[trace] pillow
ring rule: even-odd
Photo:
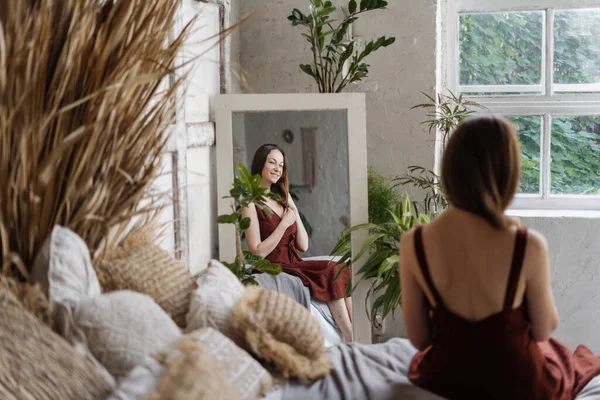
[[[156,388],[158,384],[158,380],[164,370],[164,366],[151,356],[147,356],[142,363],[137,365],[125,378],[120,381],[118,387],[107,400],[135,400],[139,399],[143,396],[152,393]]]
[[[71,307],[83,297],[92,297],[100,294],[101,290],[98,278],[92,266],[88,247],[81,237],[71,230],[57,225],[53,229],[50,235],[43,244],[35,258],[30,277],[31,282],[39,284],[51,303],[59,303]]]
[[[197,286],[192,276],[182,262],[154,243],[152,239],[152,230],[148,227],[131,233],[120,247],[110,250],[100,259],[95,261],[94,267],[98,275],[102,288],[106,292],[129,290],[145,294],[153,298],[158,305],[181,327],[185,327],[185,318],[189,309],[190,297],[192,292]]]
[[[331,368],[329,357],[325,350],[323,336],[318,323],[308,310],[292,299],[283,294],[258,287],[247,287],[242,298],[234,308],[232,316],[232,326],[241,331],[253,352],[262,359],[273,364],[286,377],[294,377],[304,381],[308,381],[324,377],[328,374]]]
[[[82,356],[64,340],[26,310],[6,288],[0,286],[0,398],[37,399],[63,399],[104,400],[114,389],[114,380],[102,366],[97,366]]]
[[[268,371],[261,366],[250,354],[240,348],[232,341],[218,331],[211,328],[206,328],[191,333],[184,336],[179,343],[189,343],[201,346],[210,356],[214,358],[213,366],[223,375],[232,387],[239,393],[240,399],[247,400],[255,399],[262,394],[272,386],[272,379]],[[175,349],[162,353],[156,357],[161,361],[168,360],[180,353]]]
[[[119,379],[123,378],[137,365],[143,362],[146,356],[163,350],[178,340],[181,335],[180,330],[167,314],[148,296],[130,291],[121,291],[104,294],[94,298],[83,299],[76,308],[73,317],[75,326],[85,335],[87,346],[95,357],[114,376]]]
[[[240,394],[236,391],[220,369],[216,367],[217,361],[204,346],[189,338],[185,338],[178,343],[177,347],[165,360],[165,370],[159,380],[157,390],[142,399],[147,400],[211,400],[215,399],[234,400],[241,399]]]
[[[244,291],[244,287],[236,276],[225,266],[221,263],[215,260],[211,260],[206,268],[202,271],[197,279],[198,287],[192,294],[189,312],[186,318],[187,322],[186,332],[190,332],[201,328],[208,327],[214,328],[233,340],[239,345],[243,345],[244,341],[240,334],[231,327],[231,317],[233,309],[238,300],[242,297]]]
[[[50,303],[38,284],[31,285],[6,276],[0,276],[0,285],[4,289],[10,291],[26,310],[32,314],[43,323],[52,329],[54,329],[54,323],[52,315],[53,308],[51,303]]]

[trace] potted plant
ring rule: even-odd
[[[382,36],[365,44],[364,49],[359,49],[355,38],[346,38],[353,24],[357,21],[360,14],[371,11],[385,9],[388,3],[383,0],[360,1],[359,5],[356,0],[349,0],[345,17],[336,27],[332,15],[336,10],[331,1],[315,0],[310,0],[309,15],[305,14],[295,8],[288,17],[293,26],[303,26],[306,32],[302,34],[310,44],[313,58],[309,64],[301,64],[300,69],[315,79],[320,93],[339,93],[350,83],[359,81],[368,76],[369,65],[364,62],[365,58],[378,49],[394,44],[395,38]]]
[[[249,252],[242,249],[242,233],[250,227],[251,221],[248,217],[243,218],[241,209],[252,204],[260,208],[271,216],[272,211],[262,203],[266,198],[279,199],[277,194],[269,192],[264,188],[260,186],[260,175],[251,175],[247,168],[241,164],[237,164],[237,171],[230,194],[227,198],[232,198],[232,213],[218,216],[217,221],[219,223],[235,224],[236,256],[235,262],[231,263],[227,262],[223,262],[236,276],[243,284],[247,285],[258,284],[251,273],[255,271],[276,275],[281,273],[282,269],[280,265],[272,263],[262,257],[254,255]]]

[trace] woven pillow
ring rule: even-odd
[[[233,311],[232,322],[233,327],[241,331],[253,352],[264,361],[272,362],[285,377],[294,377],[304,381],[308,381],[321,378],[328,374],[331,368],[329,357],[325,350],[323,336],[317,321],[306,308],[284,294],[257,287],[247,287],[242,298],[237,304]]]
[[[231,317],[234,306],[244,293],[244,287],[239,280],[228,268],[218,261],[211,259],[207,268],[203,270],[197,279],[198,287],[192,294],[189,312],[187,316],[187,325],[185,331],[190,332],[201,328],[210,327],[219,331],[231,339],[239,345],[243,345],[244,341],[240,333],[234,330],[231,325]]]
[[[181,333],[179,329],[167,314],[148,296],[130,291],[121,291],[104,294],[98,297],[82,300],[76,308],[73,317],[75,327],[84,333],[88,347],[97,360],[114,376],[119,379],[123,378],[137,365],[143,362],[146,356],[163,350],[179,340]]]
[[[248,353],[239,347],[231,340],[218,331],[211,328],[205,328],[188,334],[182,337],[179,344],[185,342],[199,345],[214,358],[213,367],[219,371],[239,394],[241,400],[252,400],[261,395],[271,387],[273,382],[268,371]],[[164,362],[176,356],[180,353],[178,349],[171,349],[156,356],[159,361]]]
[[[154,299],[159,306],[164,309],[180,327],[185,327],[185,317],[188,311],[191,293],[197,287],[194,279],[184,264],[153,242],[151,230],[147,229],[141,229],[129,235],[121,247],[112,250],[101,259],[97,260],[94,265],[104,292],[109,292],[121,290],[130,290],[148,295]]]
[[[154,392],[147,396],[143,397],[143,400],[214,400],[218,399],[229,400],[237,400],[241,399],[239,392],[234,388],[223,373],[218,367],[218,362],[204,346],[186,336],[178,344],[176,349],[164,357],[165,370],[159,380],[158,387]]]
[[[52,308],[52,303],[50,303],[38,284],[31,285],[6,276],[0,276],[0,287],[11,292],[24,308],[31,313],[43,323],[52,329],[54,329],[54,322],[52,316],[53,306]]]
[[[59,336],[24,309],[17,299],[5,287],[0,287],[0,399],[61,399],[104,400],[114,389],[114,380],[105,369],[101,369],[85,358]]]

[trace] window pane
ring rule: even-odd
[[[460,15],[459,41],[460,85],[541,85],[542,61],[543,12],[513,12],[464,14]]]
[[[551,193],[556,194],[600,194],[600,116],[578,116],[576,117],[555,117],[552,122],[551,141]]]
[[[521,180],[519,188],[519,193],[535,194],[539,193],[540,173],[540,147],[541,125],[541,116],[511,116],[507,117],[513,124],[516,130],[521,144],[522,158]]]
[[[554,83],[563,84],[600,83],[600,9],[587,9],[583,10],[574,10],[556,11],[554,19]]]

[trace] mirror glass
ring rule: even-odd
[[[232,121],[233,135],[233,167],[241,163],[250,170],[254,154],[261,145],[269,143],[275,144],[284,150],[288,163],[287,167],[290,190],[309,235],[309,249],[299,255],[303,258],[328,256],[339,238],[343,229],[350,224],[349,173],[347,118],[347,110],[320,110],[318,111],[298,111],[234,112]]]

